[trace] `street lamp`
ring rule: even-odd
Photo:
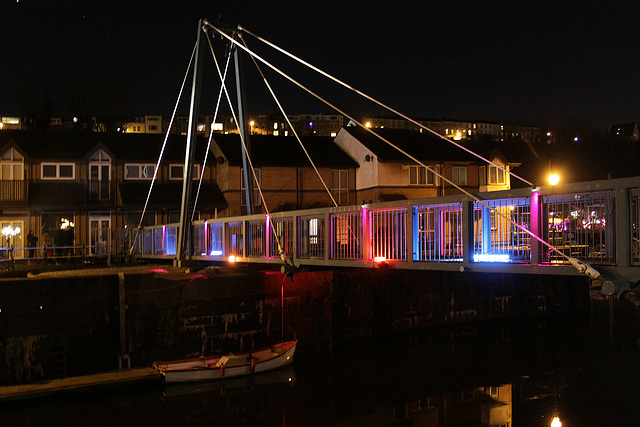
[[[7,247],[11,246],[10,245],[10,239],[19,234],[21,231],[20,227],[14,227],[11,225],[9,225],[3,228],[2,229],[2,234],[5,238],[7,242]]]
[[[559,182],[560,178],[557,174],[553,173],[551,173],[548,177],[548,181],[550,185],[554,186]]]

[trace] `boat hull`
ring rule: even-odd
[[[236,353],[220,357],[205,357],[194,359],[188,359],[165,362],[154,362],[153,367],[163,375],[166,383],[173,383],[203,381],[211,381],[224,378],[252,375],[277,369],[292,363],[295,353],[297,341],[290,341],[274,345],[274,346],[243,353]]]

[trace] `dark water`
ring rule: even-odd
[[[563,426],[623,426],[640,425],[640,384],[637,316],[616,319],[612,336],[608,316],[592,319],[588,314],[569,318],[528,321],[507,321],[434,330],[385,339],[369,340],[335,348],[331,354],[299,354],[290,369],[234,381],[172,386],[148,386],[101,394],[73,395],[0,405],[0,426],[306,426],[551,426],[552,416],[559,415]]]

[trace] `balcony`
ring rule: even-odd
[[[27,197],[26,186],[26,182],[23,180],[0,180],[0,201],[5,203],[14,202],[25,202]]]
[[[111,201],[111,180],[100,180],[98,181],[88,181],[88,192],[87,196],[89,200],[96,201]]]

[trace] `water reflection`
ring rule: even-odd
[[[1,405],[0,426],[40,426],[63,425],[120,426],[247,425],[274,426],[550,426],[554,417],[559,416],[564,426],[609,426],[630,425],[628,420],[640,419],[640,411],[634,404],[640,390],[635,368],[639,354],[635,338],[610,344],[607,321],[600,328],[591,324],[586,318],[550,322],[501,322],[432,331],[384,339],[369,340],[336,347],[331,354],[300,354],[288,369],[246,378],[225,381],[135,389],[83,396],[75,395]],[[634,335],[637,319],[632,324],[620,327]]]

